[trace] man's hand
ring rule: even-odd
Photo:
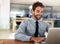
[[[31,37],[30,40],[36,42],[41,42],[45,40],[45,38],[43,37]]]

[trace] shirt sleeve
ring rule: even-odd
[[[47,23],[46,31],[47,33],[50,27],[51,29],[51,24]]]
[[[15,39],[17,40],[26,41],[30,41],[31,36],[28,36],[25,31],[27,24],[25,20],[20,24],[20,25],[15,35]]]

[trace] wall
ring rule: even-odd
[[[9,29],[10,28],[9,24],[10,18],[9,20],[10,8],[10,0],[0,0],[0,29]]]

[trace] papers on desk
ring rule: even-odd
[[[46,44],[46,42],[42,42],[39,44]]]
[[[16,39],[14,37],[15,33],[11,33],[9,37],[9,39]]]
[[[47,38],[48,33],[46,31],[45,34],[45,38]]]
[[[40,43],[34,42],[34,44],[46,44],[46,42],[42,42]]]

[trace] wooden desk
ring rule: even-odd
[[[23,42],[18,40],[10,39],[0,39],[0,44],[35,44],[32,42]]]

